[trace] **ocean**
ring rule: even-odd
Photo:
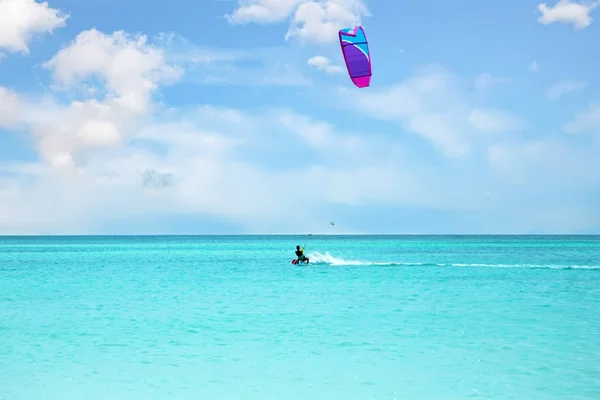
[[[0,400],[238,399],[434,399],[600,399],[600,236],[114,236],[106,237],[0,237]],[[296,245],[305,245],[311,264],[296,266],[291,263]]]

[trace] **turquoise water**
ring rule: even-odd
[[[41,399],[421,399],[600,399],[600,236],[559,237],[281,237],[186,237],[0,237],[0,400]],[[295,245],[307,245],[311,266],[291,265]]]

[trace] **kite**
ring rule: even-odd
[[[342,51],[348,72],[350,78],[355,85],[360,88],[368,87],[370,84],[372,73],[370,54],[366,37],[362,26],[355,26],[357,27],[343,29],[339,31],[339,38]]]

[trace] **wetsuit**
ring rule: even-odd
[[[304,254],[303,255],[303,250],[296,250],[295,253],[298,258],[298,261],[301,262],[306,260],[306,258]]]

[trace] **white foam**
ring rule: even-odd
[[[342,258],[335,257],[327,252],[324,254],[316,252],[308,254],[309,259],[311,264],[326,264],[334,266],[357,266],[380,265],[396,265],[390,262],[384,263],[373,262],[353,260],[346,260]]]
[[[407,262],[382,262],[351,260],[347,260],[340,257],[336,257],[327,252],[324,254],[317,252],[307,254],[310,260],[310,264],[324,264],[332,266],[426,266],[437,267],[478,268],[521,268],[560,269],[571,269],[600,270],[600,266],[596,265],[555,265],[533,264],[496,264],[474,263],[429,263]]]

